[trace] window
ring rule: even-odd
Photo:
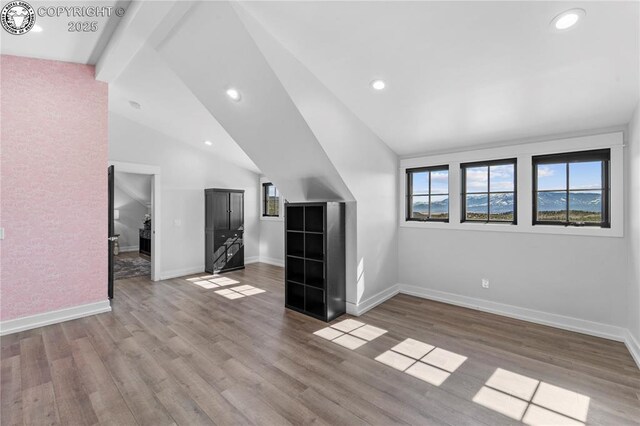
[[[496,222],[517,224],[516,193],[516,159],[502,160],[461,164],[462,192],[462,221],[477,222]]]
[[[610,149],[539,156],[533,156],[533,225],[539,224],[573,226],[599,226],[605,228],[610,228],[609,199],[609,175]]]
[[[263,217],[279,217],[280,203],[279,193],[276,187],[271,183],[263,183]]]
[[[432,167],[407,170],[407,215],[406,219],[409,221],[437,221],[448,222],[449,218],[449,213],[448,166],[439,166],[437,167]]]

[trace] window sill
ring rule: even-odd
[[[461,223],[429,222],[424,222],[406,221],[404,220],[400,222],[400,228],[410,228],[433,229],[459,231],[501,232],[539,234],[608,237],[623,237],[623,233],[621,229],[608,228],[580,227],[568,227],[553,225],[530,225],[522,224],[514,225],[510,223],[505,224],[499,223],[483,223],[465,222]]]
[[[262,216],[261,214],[260,219],[260,220],[265,221],[284,222],[284,217],[282,216]]]

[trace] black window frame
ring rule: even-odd
[[[281,208],[280,197],[279,192],[274,184],[270,182],[267,182],[262,184],[263,193],[262,198],[263,196],[263,208],[262,217],[280,217]],[[268,207],[267,209],[269,199],[268,192],[269,187],[273,187],[276,191],[278,203],[277,206],[277,215],[268,214]]]
[[[451,194],[449,182],[450,172],[448,164],[446,165],[412,168],[406,169],[406,178],[407,184],[406,188],[407,192],[406,197],[406,212],[405,217],[406,221],[423,222],[436,222],[449,223],[450,217],[450,202]],[[443,196],[446,195],[448,198],[447,218],[433,218],[429,217],[425,218],[411,218],[412,208],[412,198],[415,196],[427,196],[429,199],[429,216],[431,216],[431,196]],[[431,172],[447,171],[447,194],[431,194]],[[429,172],[429,184],[428,193],[424,194],[413,194],[413,173],[420,173],[422,172]]]
[[[590,227],[611,228],[611,219],[610,209],[611,205],[610,194],[611,178],[610,173],[611,149],[601,149],[560,153],[532,156],[532,225],[547,225],[581,227]],[[602,192],[601,212],[602,222],[578,222],[569,220],[570,209],[569,208],[569,194],[572,192],[595,190],[595,188],[589,189],[570,189],[570,164],[584,162],[594,162],[596,161],[602,161],[602,187],[597,189]],[[566,221],[541,221],[537,219],[538,192],[565,192],[567,196],[566,199]],[[562,164],[566,162],[566,188],[563,190],[538,190],[538,165],[543,164]]]
[[[517,225],[518,209],[517,197],[518,193],[517,164],[517,158],[504,159],[472,162],[464,163],[460,163],[461,191],[461,223],[469,222],[472,223],[491,223]],[[487,219],[467,219],[466,214],[467,195],[466,180],[467,168],[487,167],[487,192],[472,193],[468,195],[478,195],[487,194]],[[499,194],[501,193],[513,193],[514,212],[512,221],[500,220],[492,220],[490,210],[491,198],[491,194]],[[491,171],[491,166],[498,166],[501,165],[514,165],[514,174],[513,191],[491,191],[491,181],[490,177]]]

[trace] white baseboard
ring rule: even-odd
[[[284,260],[280,259],[265,257],[260,256],[262,257],[259,258],[259,262],[268,264],[280,267],[284,267]]]
[[[78,306],[24,317],[0,322],[0,335],[5,335],[36,328],[80,318],[101,313],[110,312],[111,308],[109,300],[96,302]]]
[[[405,284],[395,284],[389,288],[357,304],[347,303],[347,313],[356,316],[361,315],[399,293],[423,298],[491,313],[566,330],[608,339],[625,343],[632,356],[640,368],[640,344],[626,328],[539,311],[451,293],[443,292]]]
[[[256,263],[260,262],[260,260],[258,256],[251,256],[249,257],[245,257],[245,262],[244,260],[245,265],[248,264]]]
[[[640,344],[635,338],[629,330],[626,330],[625,343],[626,346],[633,358],[639,368],[640,368]]]
[[[184,276],[199,273],[204,273],[204,265],[198,265],[200,266],[195,266],[188,268],[176,269],[172,270],[164,271],[160,273],[160,280],[165,280]]]
[[[400,286],[397,283],[389,288],[382,291],[376,294],[357,304],[347,302],[346,310],[348,314],[356,316],[360,316],[369,310],[398,294],[400,290]]]
[[[400,284],[400,293],[415,296],[500,315],[567,330],[623,342],[625,338],[626,329],[621,327],[544,312],[490,301],[481,299],[428,289],[421,287],[404,284]]]
[[[139,246],[121,246],[119,250],[122,253],[131,252],[135,252],[139,251]]]

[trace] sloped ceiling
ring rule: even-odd
[[[636,1],[495,1],[408,1],[316,1],[294,2],[261,1],[241,3],[244,8],[374,132],[400,156],[470,148],[509,141],[515,143],[534,138],[627,124],[639,97],[640,3]],[[210,42],[210,26],[218,24],[212,16],[204,15],[199,26],[191,26],[199,2],[137,1],[126,3],[126,17],[105,23],[103,33],[70,38],[68,33],[54,26],[56,19],[38,19],[45,31],[17,37],[2,36],[2,53],[80,62],[95,62],[95,52],[100,52],[111,25],[119,24],[99,64],[113,52],[120,52],[131,46],[130,56],[114,58],[109,81],[113,89],[111,109],[204,149],[203,140],[217,139],[221,148],[216,154],[258,170],[220,124],[170,69],[160,64],[153,51],[161,41],[182,32],[184,55]],[[549,22],[558,13],[577,6],[586,10],[586,17],[576,28],[564,33],[551,32]],[[372,92],[368,83],[375,78],[384,78],[388,87],[382,92]],[[143,103],[143,112],[131,110],[128,104],[129,99]]]
[[[354,200],[352,195],[293,102],[230,4],[225,2],[201,2],[192,6],[180,24],[157,49],[159,54],[198,99],[270,179],[274,182],[289,201],[338,200]],[[224,94],[232,86],[241,92],[241,102],[234,102]],[[197,29],[198,36],[207,43],[193,43],[193,29]]]
[[[639,2],[597,1],[593,2],[485,1],[452,2],[422,1],[409,2],[377,1],[260,2],[241,3],[263,26],[397,153],[402,156],[441,150],[455,150],[493,143],[613,126],[628,123],[638,100],[639,89],[640,21]],[[549,23],[557,14],[575,7],[583,8],[587,15],[578,26],[564,33],[552,32]],[[380,92],[373,92],[368,84],[377,77],[386,80],[387,88]]]
[[[25,34],[18,36],[11,35],[4,31],[0,31],[1,46],[1,53],[4,54],[87,64],[95,64],[101,55],[115,29],[121,20],[114,12],[109,16],[96,16],[89,20],[97,22],[97,31],[75,32],[69,30],[69,23],[82,20],[70,18],[64,13],[60,16],[44,16],[36,15],[36,23],[42,30],[41,32],[31,31]],[[97,7],[111,7],[113,11],[117,8],[128,9],[131,0],[96,0],[89,2],[74,2],[70,4],[66,2],[52,1],[28,1],[36,12],[42,7],[79,6],[85,4]],[[2,2],[3,6],[9,2]]]
[[[109,85],[109,107],[111,111],[154,129],[203,151],[203,153],[219,156],[230,162],[259,174],[259,169],[185,84],[167,65],[154,48],[144,45],[113,83]],[[143,105],[139,110],[133,109],[129,103],[131,99]],[[212,146],[204,145],[205,140],[212,141]]]
[[[151,175],[136,174],[116,171],[115,176],[114,183],[116,187],[136,201],[148,208],[151,207]]]

